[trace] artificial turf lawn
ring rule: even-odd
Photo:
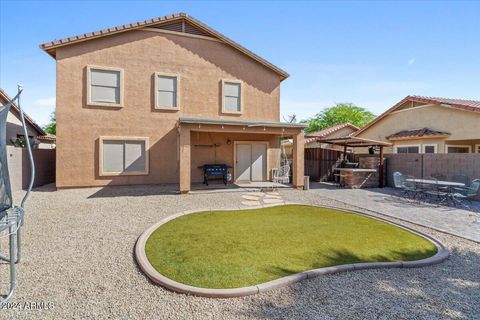
[[[405,230],[377,220],[356,214],[327,208],[297,205],[287,205],[261,209],[230,211],[212,211],[195,213],[177,218],[159,227],[149,238],[146,243],[146,254],[151,264],[159,273],[178,282],[198,287],[213,288],[233,288],[258,284],[303,271],[335,265],[362,262],[408,261],[421,259],[434,255],[437,251],[436,247],[430,242],[419,236]]]

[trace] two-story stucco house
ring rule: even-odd
[[[231,165],[233,179],[237,181],[264,181],[270,179],[271,170],[279,165],[280,137],[290,137],[294,140],[293,185],[300,188],[303,184],[303,125],[280,123],[280,83],[288,77],[287,73],[185,13],[181,13],[121,26],[42,44],[41,48],[56,60],[57,91],[57,168],[56,183],[58,188],[114,185],[179,183],[181,192],[189,192],[192,182],[202,182],[203,176],[199,166],[213,163]]]

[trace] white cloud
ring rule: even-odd
[[[48,98],[44,98],[35,100],[34,103],[36,105],[41,106],[54,107],[56,102],[56,98],[54,97],[50,97]]]
[[[409,66],[413,65],[416,61],[416,58],[412,58],[408,60],[408,64]]]

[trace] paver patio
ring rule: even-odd
[[[148,227],[162,218],[180,211],[215,207],[220,209],[242,204],[242,192],[180,195],[174,194],[175,186],[134,186],[54,191],[46,187],[35,190],[27,205],[27,216],[24,231],[23,261],[18,265],[18,288],[11,302],[52,302],[55,308],[48,310],[0,310],[0,319],[254,319],[409,319],[413,318],[430,319],[473,319],[480,314],[480,275],[477,270],[480,263],[480,244],[426,228],[404,223],[437,238],[447,246],[451,253],[450,259],[439,265],[415,269],[364,270],[324,276],[250,297],[227,299],[210,299],[174,293],[150,282],[136,265],[133,254],[136,238]],[[277,191],[285,201],[335,206],[349,210],[351,206],[324,196],[325,191],[313,190],[306,192],[291,189]],[[7,268],[0,264],[0,286],[6,288]]]
[[[357,189],[341,189],[327,184],[319,183],[313,183],[311,191],[319,196],[329,198],[372,211],[418,224],[480,242],[480,214],[470,211],[458,208],[437,205],[425,202],[408,201],[401,197],[397,191],[391,188]],[[474,202],[473,205],[480,210],[480,202]]]

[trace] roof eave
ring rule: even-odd
[[[134,23],[127,27],[123,26],[110,28],[91,33],[91,36],[85,36],[79,35],[58,40],[59,44],[53,44],[53,42],[48,42],[40,45],[39,47],[53,58],[56,58],[56,48],[96,39],[103,37],[143,28],[167,22],[171,22],[177,20],[184,19],[195,26],[212,35],[236,49],[279,75],[281,80],[280,81],[287,79],[290,75],[285,71],[232,40],[201,22],[185,13],[179,13],[168,16],[143,21]],[[75,38],[74,40],[70,40],[70,38]]]
[[[221,119],[199,118],[184,117],[179,117],[179,123],[192,124],[198,124],[227,125],[231,125],[255,127],[268,127],[283,128],[281,127],[288,128],[296,128],[303,129],[308,126],[306,124],[298,123],[288,123],[278,122],[258,121],[239,120]]]
[[[391,141],[407,140],[424,139],[445,138],[446,138],[450,136],[449,134],[434,134],[436,135],[430,134],[432,135],[414,136],[395,137],[387,137],[385,138]]]

